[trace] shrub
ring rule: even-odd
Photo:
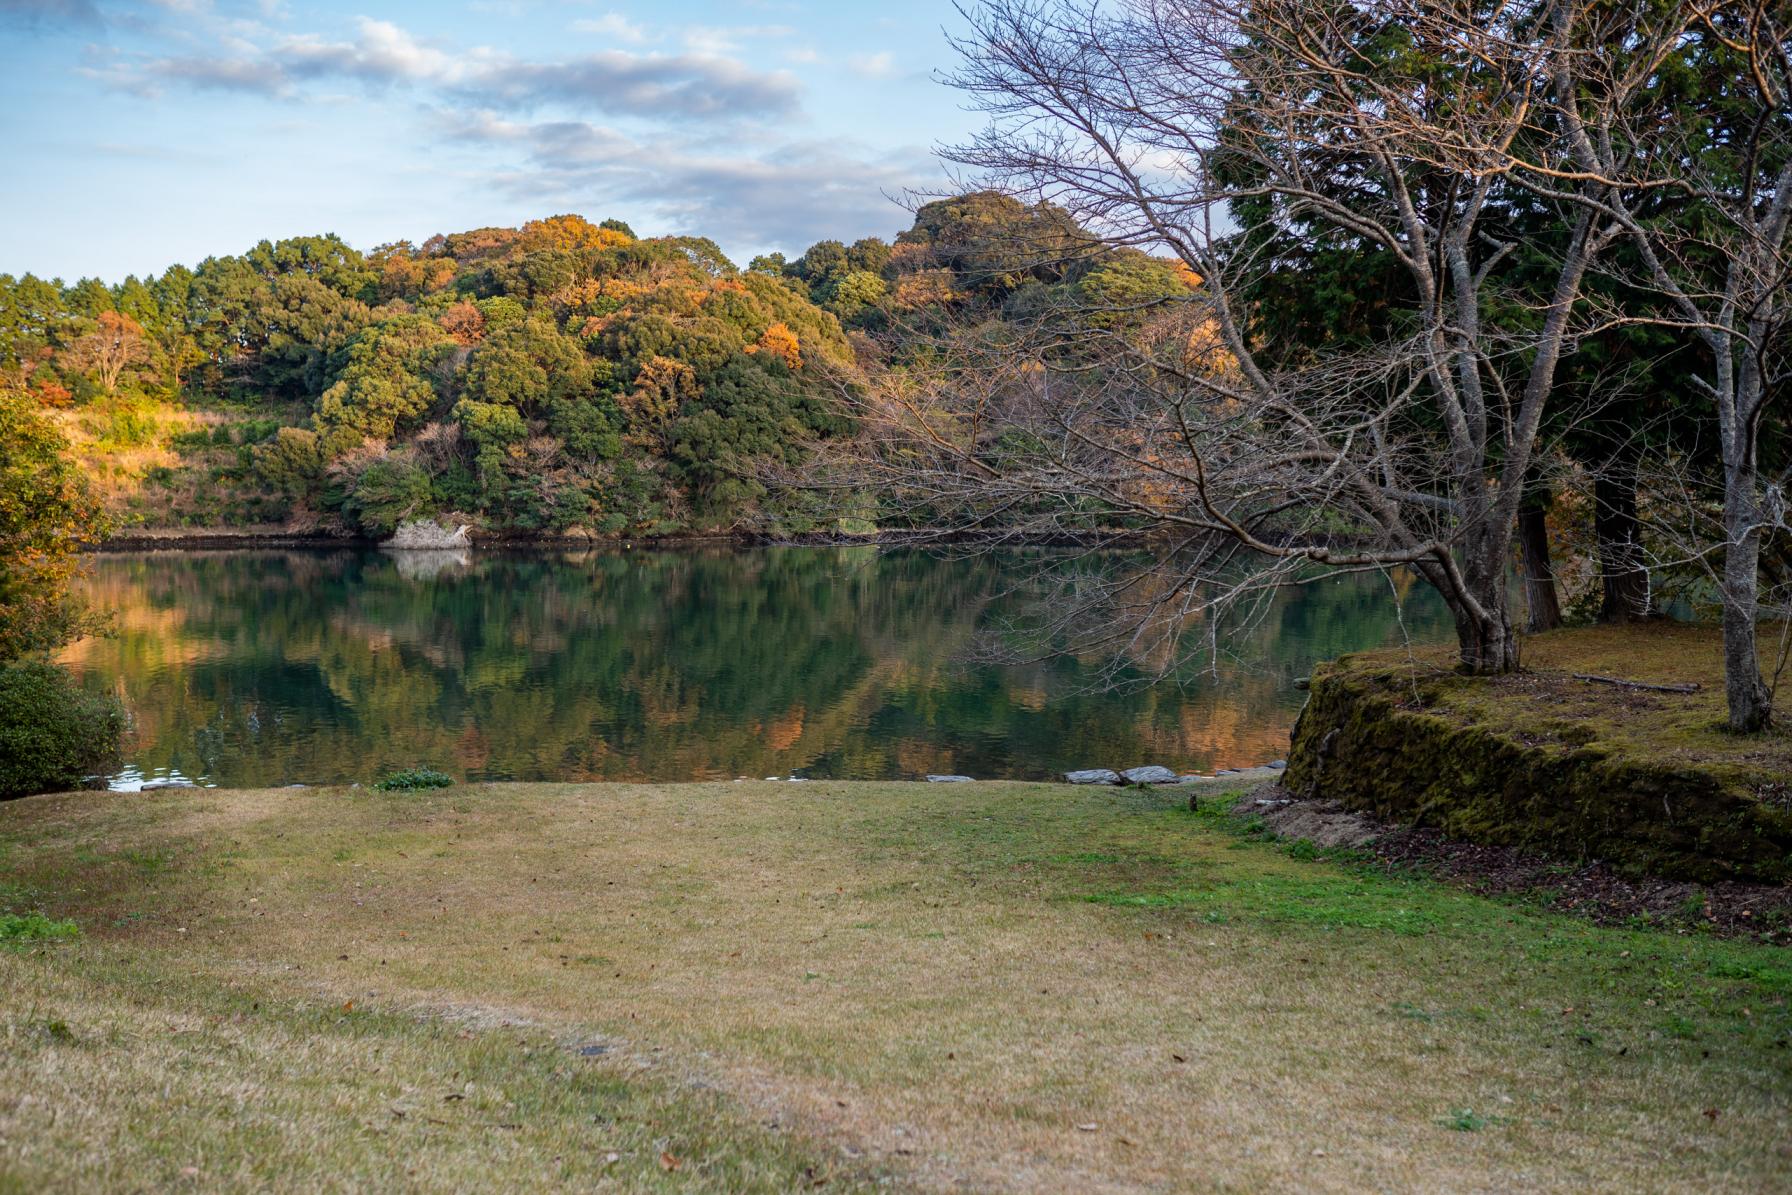
[[[106,421],[101,439],[106,446],[121,448],[141,447],[152,443],[158,434],[160,423],[153,403],[144,399],[121,398],[114,403],[106,414]]]
[[[115,699],[84,693],[62,669],[33,660],[0,667],[0,799],[72,789],[116,759],[123,725],[123,711]]]
[[[309,429],[288,427],[280,429],[271,440],[261,443],[254,451],[255,465],[265,484],[289,498],[301,498],[313,492],[321,482],[325,466],[325,457],[317,435]]]
[[[373,787],[381,791],[414,791],[450,787],[455,783],[452,777],[430,768],[425,767],[404,770],[391,774],[375,783]]]
[[[354,480],[343,502],[343,511],[362,531],[378,536],[390,536],[399,524],[430,509],[433,497],[430,476],[410,455],[391,454],[383,457],[367,465]]]
[[[0,944],[10,944],[74,939],[80,936],[79,926],[72,921],[51,919],[39,913],[25,914],[0,913]]]

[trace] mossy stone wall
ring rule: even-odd
[[[1393,670],[1353,665],[1348,657],[1317,671],[1295,730],[1286,783],[1297,794],[1320,796],[1387,819],[1435,827],[1467,841],[1529,848],[1576,858],[1600,858],[1628,872],[1703,882],[1725,879],[1782,882],[1792,879],[1792,812],[1763,802],[1748,785],[1693,766],[1679,767],[1628,760],[1594,745],[1578,746],[1556,740],[1532,745],[1426,708]]]

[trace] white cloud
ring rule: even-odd
[[[754,69],[733,58],[713,53],[667,53],[612,49],[560,59],[532,60],[486,50],[456,52],[420,39],[391,21],[362,18],[352,41],[328,40],[312,33],[282,37],[263,50],[239,42],[208,54],[186,54],[142,61],[120,57],[87,73],[139,94],[153,94],[159,86],[175,85],[277,96],[295,95],[303,84],[347,80],[371,86],[403,85],[432,90],[480,107],[525,110],[564,105],[580,112],[623,114],[662,121],[715,120],[789,115],[799,108],[800,84],[787,71]]]
[[[451,81],[464,73],[464,64],[446,52],[420,43],[403,29],[389,21],[360,18],[358,39],[351,43],[330,43],[309,35],[288,38],[273,49],[271,59],[294,77],[350,77],[375,82],[420,81]]]
[[[852,143],[821,140],[787,140],[755,153],[713,151],[691,142],[643,141],[611,128],[574,120],[522,124],[479,113],[443,115],[446,132],[463,143],[484,144],[497,152],[522,152],[519,160],[488,175],[491,185],[506,197],[550,206],[619,208],[649,213],[660,226],[707,236],[742,252],[776,247],[797,252],[818,239],[886,235],[906,221],[903,210],[889,197],[937,180],[937,168],[927,150],[916,146],[879,154]]]
[[[748,26],[692,26],[683,28],[681,35],[684,45],[695,54],[725,55],[739,53],[746,41],[787,38],[795,35],[796,29],[785,25],[752,25]]]
[[[892,55],[888,51],[871,54],[855,54],[849,60],[854,70],[862,74],[876,78],[888,78],[896,75],[896,69]]]
[[[650,39],[645,27],[631,20],[623,14],[611,11],[597,18],[576,20],[571,24],[574,31],[593,34],[634,45],[644,44]]]

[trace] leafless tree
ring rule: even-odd
[[[108,394],[113,392],[126,369],[149,360],[148,346],[141,326],[127,315],[113,311],[104,311],[99,314],[93,330],[80,337],[69,347],[68,354],[77,367],[92,371]]]
[[[1767,532],[1787,526],[1785,490],[1792,476],[1764,471],[1760,455],[1762,427],[1792,380],[1792,124],[1792,7],[1779,0],[1690,0],[1674,7],[1678,28],[1672,54],[1690,83],[1662,90],[1647,158],[1620,152],[1603,117],[1580,99],[1560,105],[1578,176],[1610,181],[1593,206],[1597,218],[1620,227],[1638,262],[1625,281],[1659,300],[1654,315],[1623,317],[1672,325],[1703,347],[1706,366],[1698,389],[1714,411],[1723,470],[1722,531],[1716,542],[1730,728],[1741,733],[1763,729],[1772,722],[1771,690],[1762,675],[1757,639],[1762,542]],[[1557,91],[1568,95],[1574,83],[1563,78]]]
[[[1455,618],[1462,666],[1477,673],[1509,671],[1519,659],[1507,592],[1514,531],[1563,351],[1602,313],[1582,299],[1586,275],[1621,230],[1605,203],[1612,179],[1580,168],[1565,132],[1564,99],[1628,138],[1639,99],[1674,35],[1587,0],[1478,4],[1448,0],[1373,0],[1324,6],[1303,0],[995,0],[962,10],[972,25],[954,81],[991,116],[986,132],[950,156],[1015,191],[1061,204],[1110,243],[1175,254],[1202,281],[1198,293],[1163,303],[1131,337],[1089,320],[1073,334],[1047,320],[1020,341],[985,346],[981,363],[940,359],[884,377],[864,411],[880,489],[971,519],[1069,531],[1106,519],[1178,540],[1177,560],[1196,561],[1153,605],[1171,609],[1241,548],[1281,578],[1310,563],[1350,569],[1410,566],[1440,591]],[[1383,331],[1364,349],[1290,356],[1252,335],[1251,296],[1289,241],[1352,247],[1393,261],[1404,281]],[[1519,188],[1559,233],[1521,245],[1508,208]],[[1261,237],[1242,230],[1236,213],[1249,209]],[[1599,53],[1621,32],[1624,55]]]

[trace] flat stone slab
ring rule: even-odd
[[[1245,781],[1259,781],[1277,779],[1282,775],[1282,769],[1266,765],[1265,766],[1233,770],[1223,770],[1213,776],[1191,775],[1178,776],[1174,783],[1189,785],[1214,785],[1223,784],[1230,785]]]
[[[1128,769],[1121,773],[1126,781],[1133,784],[1171,784],[1176,782],[1177,774],[1169,768],[1156,765],[1147,765]]]
[[[926,781],[930,783],[956,783],[973,782],[974,778],[965,775],[945,774],[927,774]]]
[[[1064,774],[1064,780],[1072,784],[1085,785],[1116,785],[1122,782],[1119,774],[1111,769],[1102,768],[1073,771]]]

